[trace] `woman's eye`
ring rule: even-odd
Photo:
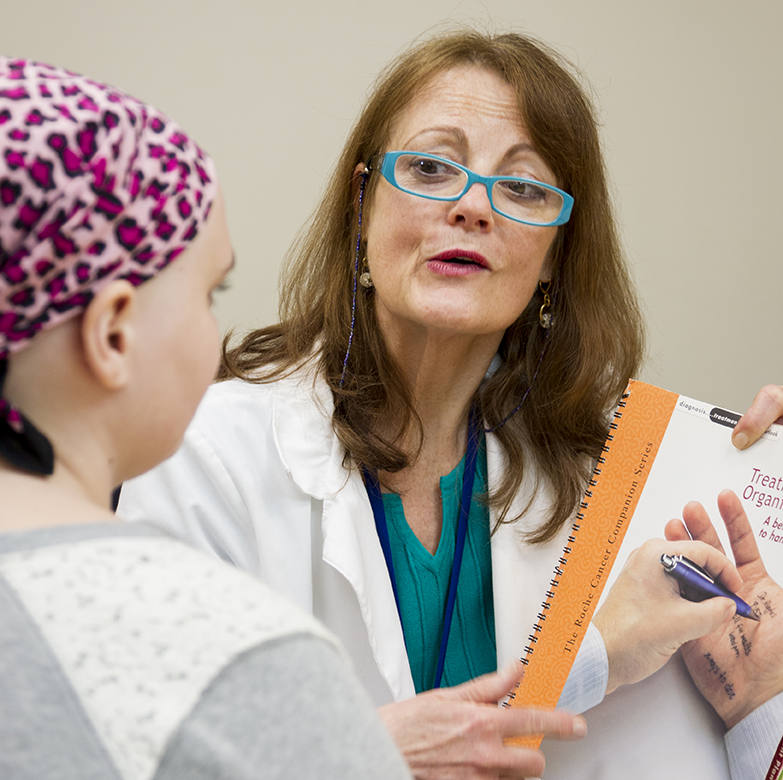
[[[510,197],[521,199],[528,201],[545,201],[547,192],[544,188],[527,181],[509,180],[500,182],[504,192]]]
[[[447,177],[455,175],[459,171],[452,166],[442,161],[429,158],[413,158],[410,164],[410,168],[413,174],[423,178],[442,177]]]
[[[444,167],[443,165],[434,160],[425,158],[426,159],[420,159],[414,162],[414,166],[418,172],[427,175],[434,175],[443,171]]]

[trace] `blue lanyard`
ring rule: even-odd
[[[469,421],[467,450],[453,564],[448,594],[434,687],[438,689],[441,685],[446,653],[456,598],[458,584],[463,556],[477,462],[479,438],[479,428],[475,411],[471,409]],[[401,624],[402,619],[386,518],[380,486],[376,473],[363,468],[364,478],[375,521],[376,529],[388,570]]]

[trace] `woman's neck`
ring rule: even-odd
[[[502,335],[480,336],[466,336],[435,332],[407,331],[398,328],[384,332],[386,344],[395,362],[402,372],[409,389],[414,406],[424,428],[425,439],[431,437],[439,440],[458,439],[464,447],[465,435],[470,404],[497,351]]]
[[[502,335],[472,336],[397,326],[383,328],[386,345],[407,383],[413,404],[422,424],[422,437],[420,442],[417,429],[408,430],[400,443],[403,449],[411,455],[418,454],[417,463],[419,468],[426,462],[442,475],[448,473],[464,455],[467,441],[467,426],[470,404],[497,351]]]
[[[442,512],[439,479],[453,470],[466,452],[470,404],[498,348],[502,336],[467,337],[427,332],[404,332],[399,329],[383,329],[387,347],[407,382],[414,406],[422,424],[421,441],[416,429],[407,431],[400,446],[416,461],[402,471],[380,475],[385,487],[401,495],[407,522],[423,546],[432,554],[437,550],[442,529]]]

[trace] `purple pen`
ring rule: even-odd
[[[760,621],[760,616],[750,605],[717,582],[702,568],[684,556],[680,555],[673,556],[662,554],[660,560],[666,573],[675,578],[679,584],[681,596],[689,601],[698,602],[715,597],[726,597],[731,599],[736,603],[738,615],[756,621]]]

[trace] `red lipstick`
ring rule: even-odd
[[[431,271],[440,275],[451,276],[463,276],[489,269],[489,264],[486,258],[479,253],[470,250],[455,249],[442,252],[430,258],[426,263]]]

